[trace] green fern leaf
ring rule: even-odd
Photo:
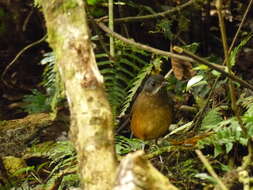
[[[242,40],[238,46],[233,49],[229,57],[229,61],[231,66],[234,66],[236,62],[236,58],[238,54],[242,47],[244,47],[251,38],[252,38],[253,34],[251,34],[249,35]]]
[[[202,130],[212,129],[217,128],[219,123],[223,120],[220,113],[219,114],[219,109],[217,108],[215,109],[214,109],[208,112],[204,119],[203,119],[201,127]]]
[[[153,66],[152,64],[149,64],[144,67],[143,68],[140,72],[133,80],[132,85],[131,83],[130,87],[128,91],[128,94],[124,101],[122,108],[120,112],[120,116],[123,116],[128,108],[129,108],[131,102],[133,98],[145,77],[151,73]]]

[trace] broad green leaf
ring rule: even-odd
[[[214,149],[215,147],[214,152],[214,157],[216,157],[220,154],[224,152],[223,151],[222,146],[216,143],[215,145],[214,143]]]
[[[202,81],[203,82],[205,83],[200,83],[200,82],[204,77],[202,75],[198,75],[196,76],[195,76],[189,80],[186,87],[186,91],[189,91],[190,89],[191,88],[198,85],[202,84],[206,84],[208,82],[204,81],[206,82]]]
[[[228,153],[232,150],[233,146],[233,143],[227,143],[225,144],[226,152],[227,153]]]

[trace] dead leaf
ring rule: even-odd
[[[192,64],[190,62],[186,62],[178,59],[173,59],[175,58],[171,59],[172,68],[175,76],[178,80],[187,79],[191,78],[193,75],[194,77],[195,71],[192,70]]]

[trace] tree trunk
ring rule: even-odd
[[[81,177],[83,187],[87,190],[111,190],[115,177],[116,162],[114,150],[113,128],[111,111],[104,91],[103,78],[100,74],[96,65],[95,58],[91,44],[84,5],[82,0],[59,0],[55,1],[49,0],[43,0],[41,4],[45,18],[48,31],[48,40],[55,53],[58,69],[63,80],[71,114],[71,125],[70,129],[71,137],[77,151]]]

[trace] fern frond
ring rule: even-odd
[[[238,54],[241,49],[242,48],[246,45],[248,41],[252,38],[253,34],[251,34],[249,35],[242,40],[239,45],[234,48],[231,52],[230,56],[229,57],[229,61],[231,66],[234,66],[236,62],[236,58]]]
[[[147,64],[133,80],[130,85],[128,89],[128,94],[124,101],[123,105],[122,103],[122,108],[120,112],[120,116],[123,116],[128,108],[129,108],[131,102],[133,98],[145,77],[151,73],[153,66],[152,64]]]
[[[53,53],[54,52],[48,52],[43,55],[43,58],[40,63],[41,65],[45,65],[45,67],[44,71],[42,75],[43,79],[41,83],[43,87],[48,88],[54,88],[55,80],[55,72],[56,74],[55,67],[55,57]]]
[[[42,86],[46,88],[48,95],[48,101],[51,107],[53,119],[57,114],[57,107],[60,101],[65,98],[64,91],[63,83],[57,70],[55,57],[53,52],[49,52],[43,55],[44,57],[41,61],[40,63],[41,65],[45,65],[45,67],[44,71],[42,75],[43,79],[41,83]]]
[[[219,108],[215,108],[217,109],[213,109],[207,113],[202,122],[201,127],[202,130],[213,129],[217,128],[221,121],[223,121],[223,118],[221,117],[221,113],[219,113]]]
[[[132,86],[131,82],[139,72],[144,66],[150,64],[146,60],[150,60],[150,54],[142,50],[125,44],[119,41],[116,41],[116,45],[117,55],[115,58],[116,61],[110,61],[108,56],[103,53],[96,54],[96,58],[97,64],[100,70],[100,71],[104,78],[106,90],[108,94],[108,99],[111,105],[114,116],[118,115],[119,110],[127,95],[129,90],[129,86]]]
[[[141,148],[143,145],[143,141],[139,139],[134,138],[130,139],[123,136],[117,136],[115,137],[116,145],[116,153],[121,155],[123,154],[127,154],[127,153],[141,149]]]
[[[251,103],[247,108],[246,112],[242,115],[243,124],[247,130],[247,134],[245,135],[242,130],[236,117],[232,117],[225,120],[223,120],[219,112],[218,113],[219,108],[214,108],[216,109],[212,110],[207,114],[202,123],[202,129],[205,130],[211,130],[215,133],[214,134],[207,138],[198,142],[199,146],[212,145],[214,146],[214,155],[215,157],[223,153],[229,153],[232,149],[234,147],[235,143],[238,143],[244,146],[246,146],[248,142],[251,138],[253,134],[253,127],[252,129],[253,121],[253,104]]]
[[[22,102],[27,103],[23,106],[22,107],[24,110],[25,111],[31,114],[31,113],[35,113],[48,112],[50,111],[50,103],[46,100],[49,98],[37,90],[35,89],[33,89],[32,92],[33,93],[29,95],[25,95]]]

